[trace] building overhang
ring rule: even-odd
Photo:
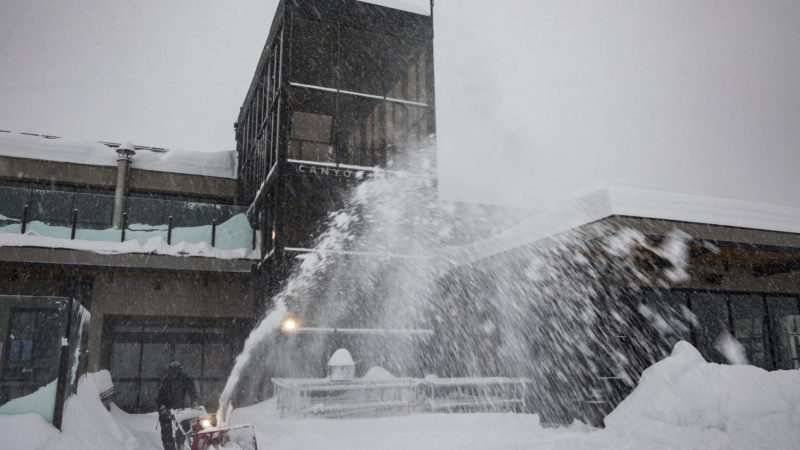
[[[103,254],[82,250],[24,247],[4,247],[0,259],[0,265],[51,267],[78,269],[116,270],[121,271],[189,273],[194,274],[238,275],[247,276],[251,275],[251,266],[254,261],[247,259],[231,259],[134,253],[118,254]]]

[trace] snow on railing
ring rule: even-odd
[[[21,188],[0,187],[0,233],[24,235],[26,244],[35,244],[34,238],[52,238],[59,240],[71,240],[116,243],[136,241],[142,246],[153,240],[162,240],[168,246],[187,244],[203,244],[222,251],[247,249],[253,250],[255,241],[254,234],[241,206],[131,197],[126,199],[126,211],[121,228],[114,228],[111,223],[111,211],[114,200],[113,196]]]
[[[429,378],[357,379],[350,381],[333,381],[328,378],[319,379],[273,378],[277,407],[282,417],[289,416],[303,417],[308,416],[331,417],[390,415],[407,414],[423,412],[508,411],[523,412],[527,406],[525,400],[530,380],[518,378],[489,377],[485,378]]]

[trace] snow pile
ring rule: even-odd
[[[390,380],[396,378],[393,374],[384,368],[379,366],[375,366],[371,368],[364,374],[363,379],[368,380]]]
[[[37,414],[29,414],[10,416],[0,415],[0,433],[3,437],[2,448],[35,449],[96,450],[119,448],[141,449],[149,447],[141,441],[125,426],[117,421],[105,408],[100,400],[99,393],[111,376],[106,371],[89,374],[81,378],[76,395],[72,395],[67,401],[61,433]],[[155,428],[155,418],[150,425]]]
[[[341,348],[333,353],[328,362],[328,366],[353,366],[354,362],[351,355],[347,349]]]
[[[688,343],[681,341],[675,346],[671,356],[653,365],[644,372],[636,389],[606,419],[606,433],[654,442],[668,437],[675,448],[796,448],[800,421],[800,371],[790,370],[769,372],[754,366],[737,365],[733,366],[706,362],[697,350]]]
[[[687,342],[679,342],[670,356],[647,369],[633,393],[608,416],[605,429],[594,429],[578,423],[558,429],[540,427],[538,416],[531,414],[428,414],[385,418],[336,420],[314,419],[280,419],[274,399],[253,406],[233,410],[231,424],[251,423],[255,425],[259,444],[268,443],[276,448],[295,449],[401,449],[405,448],[430,449],[592,448],[597,449],[641,448],[676,449],[797,449],[797,431],[800,427],[800,371],[768,371],[752,366],[732,366],[709,363]]]
[[[248,407],[233,410],[231,424],[253,423],[260,447],[291,449],[436,449],[587,448],[604,449],[635,448],[686,449],[797,449],[797,431],[800,427],[800,370],[768,372],[752,366],[731,366],[707,363],[691,345],[680,341],[671,355],[645,371],[637,388],[606,420],[607,427],[601,431],[578,423],[562,428],[543,428],[535,414],[423,414],[410,416],[338,420],[314,419],[280,419],[274,399]],[[156,414],[127,414],[112,405],[110,414],[99,401],[99,391],[106,386],[108,372],[101,372],[81,378],[77,394],[68,400],[62,434],[36,414],[0,416],[2,448],[61,449],[67,450],[123,448],[136,449],[160,448]]]
[[[54,380],[46,385],[41,387],[32,393],[14,399],[0,406],[0,415],[20,415],[32,413],[38,413],[45,421],[52,422],[53,418],[53,406],[56,398],[57,380]]]
[[[101,166],[117,166],[117,155],[115,149],[101,143],[88,140],[78,140],[62,138],[46,138],[37,136],[9,133],[0,133],[0,155],[21,158]],[[236,151],[204,152],[197,152],[174,150],[159,152],[139,150],[133,158],[132,168],[146,170],[226,178],[236,178]]]

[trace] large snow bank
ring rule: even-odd
[[[116,166],[117,155],[114,149],[104,144],[87,140],[78,140],[63,138],[47,138],[36,136],[11,133],[0,133],[0,155],[13,157],[103,166]],[[154,152],[140,149],[133,158],[132,167],[136,169],[227,178],[236,178],[236,151],[204,152],[195,152],[179,150],[168,150],[164,152]]]
[[[77,393],[68,399],[65,409],[61,432],[45,421],[38,414],[31,414],[11,416],[0,416],[0,448],[27,449],[100,450],[118,448],[140,449],[150,447],[147,443],[143,442],[124,425],[116,420],[104,407],[100,400],[98,384],[102,387],[106,387],[109,372],[98,372],[82,377],[79,383]],[[155,427],[155,418],[150,426]]]
[[[675,447],[714,448],[797,448],[800,431],[800,370],[769,371],[754,366],[738,365],[732,366],[706,362],[698,351],[688,343],[681,341],[675,347],[671,356],[653,365],[644,372],[636,389],[606,418],[607,432],[647,438],[670,437]]]
[[[689,343],[679,342],[670,356],[647,369],[633,393],[608,416],[605,429],[598,430],[576,423],[569,427],[554,429],[540,427],[538,416],[531,414],[427,414],[398,417],[338,420],[312,419],[280,419],[273,400],[232,411],[231,423],[252,423],[256,428],[259,444],[268,442],[277,448],[294,449],[404,449],[509,449],[513,448],[674,449],[797,449],[800,426],[800,371],[767,371],[753,366],[709,364]]]
[[[645,371],[636,389],[606,420],[607,428],[599,430],[577,423],[565,428],[542,428],[535,414],[426,414],[368,419],[281,419],[274,400],[234,410],[230,422],[254,424],[260,448],[357,450],[364,449],[512,449],[532,448],[563,449],[582,448],[605,449],[797,449],[800,426],[800,370],[768,372],[752,366],[708,364],[690,344],[681,341],[670,356]],[[155,414],[127,414],[113,406],[110,414],[99,401],[99,384],[104,385],[107,375],[91,374],[81,380],[77,395],[70,398],[65,414],[63,432],[59,433],[38,415],[0,416],[0,448],[61,449],[68,450],[122,448],[137,449],[160,448]]]
[[[31,394],[16,398],[0,406],[0,415],[18,415],[32,413],[37,413],[48,422],[52,422],[53,418],[53,412],[56,396],[57,380],[54,380],[46,385],[41,387]]]

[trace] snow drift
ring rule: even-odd
[[[301,449],[396,449],[529,448],[622,448],[707,449],[711,448],[784,449],[796,448],[800,418],[800,370],[769,371],[752,366],[730,366],[706,362],[695,348],[685,342],[679,342],[669,356],[644,371],[636,390],[607,417],[605,430],[596,430],[579,423],[556,429],[541,427],[537,416],[530,414],[431,414],[371,419],[332,420],[316,419],[279,419],[273,400],[233,411],[233,423],[254,423],[260,444],[272,448]],[[101,372],[82,377],[77,394],[68,401],[61,434],[36,414],[0,417],[2,448],[57,449],[70,450],[124,448],[133,449],[158,448],[155,414],[126,414],[114,407],[110,414],[99,401],[99,390],[105,386],[109,374]]]
[[[769,371],[750,365],[724,365],[706,362],[698,351],[686,342],[682,341],[676,344],[671,355],[647,369],[642,375],[636,388],[606,419],[607,433],[618,433],[631,437],[640,436],[646,441],[656,441],[669,436],[674,447],[687,448],[797,448],[800,426],[800,370]]]

